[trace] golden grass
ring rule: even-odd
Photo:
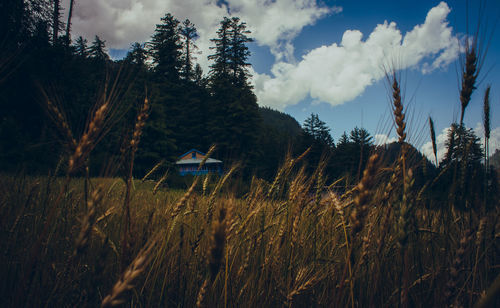
[[[347,196],[339,195],[320,185],[299,166],[290,169],[290,161],[284,163],[279,182],[267,183],[255,179],[244,198],[237,199],[225,188],[231,182],[226,176],[205,195],[200,190],[173,191],[155,188],[156,182],[134,181],[130,202],[133,223],[131,252],[132,258],[128,266],[121,267],[121,205],[127,185],[121,180],[109,178],[91,179],[89,205],[84,204],[84,180],[74,179],[67,186],[64,179],[2,176],[0,199],[3,229],[1,271],[5,279],[0,286],[6,305],[97,306],[110,307],[125,303],[129,306],[267,307],[282,306],[302,307],[311,306],[411,306],[422,307],[447,304],[460,305],[477,302],[492,283],[500,268],[498,246],[500,234],[498,220],[482,219],[473,212],[465,213],[446,208],[431,210],[422,206],[415,197],[419,191],[413,185],[411,169],[406,172],[404,190],[390,192],[389,204],[385,203],[386,183],[376,180],[375,158],[371,158],[357,192]],[[40,253],[33,274],[35,278],[25,290],[26,297],[17,298],[10,295],[20,285],[25,274],[23,251],[36,242],[36,235],[44,225],[49,204],[62,197],[58,207],[58,216]],[[78,262],[66,263],[76,251],[80,251]],[[499,218],[500,212],[496,206],[488,216]],[[214,214],[214,222],[208,219],[211,210]],[[323,197],[317,201],[317,189]]]

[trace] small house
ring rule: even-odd
[[[217,173],[222,174],[222,161],[216,159],[210,158],[207,159],[204,164],[201,168],[199,168],[201,163],[206,156],[206,154],[199,151],[195,149],[191,149],[191,150],[180,156],[178,161],[176,161],[180,175],[184,176],[188,174],[194,175],[198,175],[212,173]]]

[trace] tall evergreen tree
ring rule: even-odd
[[[230,52],[230,44],[231,22],[230,18],[224,17],[217,32],[217,37],[209,40],[216,45],[209,48],[215,50],[214,54],[207,57],[215,62],[210,66],[211,70],[211,75],[217,75],[212,77],[219,79],[227,77],[228,69],[228,64]]]
[[[171,14],[167,13],[156,26],[155,32],[147,46],[148,52],[152,59],[154,76],[149,93],[152,104],[150,117],[143,134],[144,141],[142,150],[138,151],[138,164],[142,167],[142,171],[146,171],[163,158],[173,162],[180,151],[185,150],[179,148],[179,141],[182,137],[184,121],[183,113],[186,91],[180,81],[180,70],[182,66],[181,55],[182,47],[180,33],[179,21]]]
[[[213,98],[210,115],[211,119],[211,128],[213,140],[219,144],[224,156],[240,160],[244,159],[250,162],[258,154],[255,146],[260,123],[260,116],[256,98],[248,81],[249,76],[247,71],[249,52],[245,44],[252,41],[247,35],[246,24],[237,18],[230,19],[226,17],[220,22],[220,27],[217,33],[217,38],[210,40],[216,45],[210,48],[216,52],[208,58],[214,62],[211,66],[210,77],[210,88]]]
[[[156,25],[155,32],[150,43],[149,42],[151,56],[152,56],[154,66],[154,70],[160,78],[162,78],[176,82],[179,78],[179,71],[182,65],[181,60],[181,53],[182,45],[180,40],[179,27],[179,21],[174,16],[168,13],[161,19],[162,23]]]
[[[483,151],[481,147],[480,140],[474,133],[472,129],[468,129],[462,124],[453,123],[448,134],[448,139],[446,142],[447,152],[439,167],[444,174],[440,177],[436,192],[443,194],[450,204],[461,209],[470,208],[481,205],[469,203],[474,200],[483,200],[482,197],[476,198],[468,198],[475,195],[479,196],[484,192],[484,183],[485,169],[481,166],[481,162],[483,155]]]
[[[58,39],[58,35],[60,28],[60,0],[53,0],[54,5],[53,12],[53,20],[52,25],[53,29],[52,40],[53,44],[55,45]]]
[[[310,147],[310,151],[307,157],[308,163],[308,171],[313,172],[316,168],[322,159],[329,159],[333,152],[334,146],[333,139],[330,134],[330,130],[322,120],[320,120],[318,114],[311,114],[304,122],[302,126],[301,143],[301,151],[303,151]]]
[[[90,57],[100,61],[104,61],[109,60],[109,56],[107,52],[105,44],[105,40],[100,39],[99,36],[96,35],[94,40],[92,44],[88,49]]]
[[[312,113],[309,118],[305,119],[303,127],[304,133],[310,136],[317,142],[325,146],[332,147],[334,146],[334,141],[330,134],[330,130],[327,126],[326,123],[319,119],[318,115]]]
[[[240,22],[239,17],[232,17],[231,22],[230,42],[229,65],[231,70],[233,83],[238,86],[245,85],[248,77],[248,71],[247,67],[251,65],[247,61],[250,54],[247,44],[254,40],[246,35],[251,33],[246,28],[246,22]]]
[[[350,134],[350,138],[353,145],[351,151],[352,156],[355,160],[353,162],[355,167],[357,168],[352,171],[357,170],[356,175],[356,179],[359,180],[361,179],[362,173],[365,167],[371,152],[373,148],[373,138],[366,129],[362,128],[355,127]]]
[[[66,36],[68,40],[68,42],[71,42],[71,22],[73,11],[74,4],[74,0],[70,0],[70,4],[68,13],[68,17],[66,27]]]
[[[198,33],[193,23],[187,18],[182,24],[180,31],[182,37],[183,43],[182,65],[181,72],[182,77],[186,80],[191,80],[193,73],[194,75],[193,68],[193,60],[197,59],[192,55],[197,48],[194,42],[198,37]]]
[[[76,40],[74,46],[73,45],[76,55],[86,58],[87,57],[89,53],[87,43],[88,43],[86,39],[85,39],[81,36],[79,36]]]
[[[343,147],[349,143],[349,138],[346,133],[345,131],[344,131],[339,140],[338,145],[337,143],[337,148],[342,147]]]
[[[366,146],[371,147],[373,144],[373,138],[366,129],[362,128],[355,127],[350,133],[350,138],[353,143],[358,145],[362,147],[362,146]]]
[[[448,134],[448,138],[445,144],[447,149],[445,157],[441,163],[444,167],[455,162],[465,164],[468,166],[479,164],[483,156],[483,151],[481,147],[480,139],[475,135],[472,129],[468,129],[463,125],[453,123]]]
[[[132,48],[131,49],[127,54],[125,58],[125,60],[129,63],[135,64],[136,65],[140,67],[142,67],[145,65],[147,57],[147,52],[144,47],[144,44],[141,44],[137,42],[136,42],[132,44]]]

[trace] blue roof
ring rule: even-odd
[[[192,149],[187,152],[177,157],[179,157],[179,158],[184,156],[194,151],[202,155],[206,155],[206,154],[196,149]]]
[[[179,160],[175,163],[178,165],[195,164],[199,164],[204,160],[202,159],[194,159],[190,158],[192,159]],[[206,164],[213,164],[222,163],[222,161],[216,159],[208,158],[205,163]]]

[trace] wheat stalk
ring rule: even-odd
[[[372,190],[375,180],[375,174],[377,170],[376,163],[378,159],[378,154],[374,154],[369,158],[366,169],[364,171],[362,180],[357,184],[358,195],[355,197],[354,202],[355,207],[351,215],[352,234],[353,236],[359,232],[363,228],[364,224],[364,219],[367,214],[373,191]]]
[[[82,221],[82,226],[79,234],[75,242],[75,249],[73,255],[74,256],[82,253],[88,246],[90,239],[91,232],[96,221],[96,208],[101,201],[103,196],[103,190],[101,186],[98,186],[92,193],[90,198],[87,203],[87,213],[84,217]]]
[[[478,68],[478,58],[476,52],[476,47],[475,40],[471,47],[466,41],[465,60],[465,66],[463,67],[461,87],[460,95],[461,109],[460,125],[462,125],[466,108],[470,101],[472,93],[476,89],[475,84],[479,71]]]
[[[108,109],[110,105],[109,101],[105,101],[95,112],[92,118],[87,127],[86,132],[82,136],[69,160],[68,169],[69,174],[74,173],[83,163],[87,159],[88,155],[93,148],[103,128],[104,122],[109,111]]]
[[[437,152],[436,135],[434,125],[434,123],[431,117],[429,115],[429,124],[431,139],[432,146],[436,164],[437,168],[439,166],[437,158]]]
[[[393,72],[392,81],[393,105],[393,111],[397,128],[396,130],[399,137],[398,142],[402,144],[405,142],[406,136],[405,127],[406,129],[405,115],[403,112],[403,107],[400,88],[396,75],[395,71]]]
[[[126,292],[134,288],[136,280],[140,277],[140,274],[144,271],[146,267],[150,262],[152,258],[152,252],[157,243],[159,236],[155,236],[139,253],[136,257],[128,267],[122,274],[121,278],[116,282],[112,289],[111,293],[104,298],[101,304],[101,308],[110,307],[114,307],[123,304],[125,301],[124,297]]]
[[[75,151],[76,147],[77,147],[77,143],[69,126],[65,118],[56,106],[48,99],[46,101],[47,108],[49,112],[53,118],[56,125],[66,140],[65,144],[66,144],[70,152]]]

